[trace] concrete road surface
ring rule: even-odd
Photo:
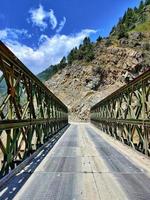
[[[31,175],[18,192],[14,198],[16,200],[122,200],[126,199],[137,200],[150,200],[150,160],[141,154],[120,143],[104,133],[103,133],[93,126],[89,124],[77,124],[73,123],[65,133],[36,169],[35,171],[31,172]]]

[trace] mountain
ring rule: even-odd
[[[61,62],[56,65],[51,66],[40,74],[38,76],[52,92],[60,98],[70,108],[70,120],[88,120],[90,107],[117,89],[148,69],[150,65],[150,0],[146,0],[145,2],[141,2],[138,8],[130,9],[130,7],[121,19],[120,17],[118,24],[113,27],[109,37],[103,38],[99,36],[96,43],[92,43],[89,38],[85,38],[82,44],[77,48],[72,49],[66,58],[62,58]]]

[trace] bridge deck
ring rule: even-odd
[[[12,192],[7,193],[9,198],[17,186],[17,183],[22,181],[22,177],[27,177],[28,180],[25,183],[15,195],[14,199],[18,200],[39,200],[43,199],[54,200],[98,200],[121,199],[119,200],[128,199],[143,199],[147,200],[150,199],[150,164],[149,159],[122,144],[105,134],[100,134],[100,132],[90,124],[72,124],[61,138],[38,166],[35,171],[29,172],[24,170],[22,176],[17,179],[18,182],[11,182],[11,186],[7,185],[7,190],[10,186]],[[2,196],[6,191],[1,191]]]

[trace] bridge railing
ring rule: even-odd
[[[150,70],[147,71],[134,80],[129,83],[129,84],[124,86],[113,93],[95,105],[91,109],[91,122],[98,126],[101,130],[121,141],[126,144],[145,154],[150,155]]]
[[[19,60],[1,41],[0,43],[0,175],[2,176],[9,172],[12,169],[19,163],[31,154],[51,137],[59,130],[68,124],[68,110],[66,106],[52,93],[48,90],[46,86],[37,79]]]

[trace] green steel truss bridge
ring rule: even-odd
[[[150,70],[147,71],[134,80],[129,84],[124,86],[104,99],[100,102],[95,105],[91,108],[91,121],[95,124],[100,127],[101,130],[112,136],[118,140],[145,154],[150,156]]]
[[[54,134],[60,129],[67,125],[68,121],[68,111],[67,107],[42,84],[7,48],[1,42],[0,47],[0,69],[2,73],[0,82],[3,83],[4,91],[1,96],[0,105],[0,146],[2,158],[1,167],[1,173],[2,175],[8,172],[11,167],[12,170],[15,166],[15,163],[23,160],[35,151],[44,143]]]
[[[143,199],[147,200],[150,199],[150,162],[149,158],[150,154],[150,70],[144,73],[137,78],[113,93],[95,105],[91,109],[91,123],[68,123],[68,108],[34,75],[25,66],[1,41],[0,43],[0,199],[40,199],[60,200],[85,199],[89,200],[110,199]]]

